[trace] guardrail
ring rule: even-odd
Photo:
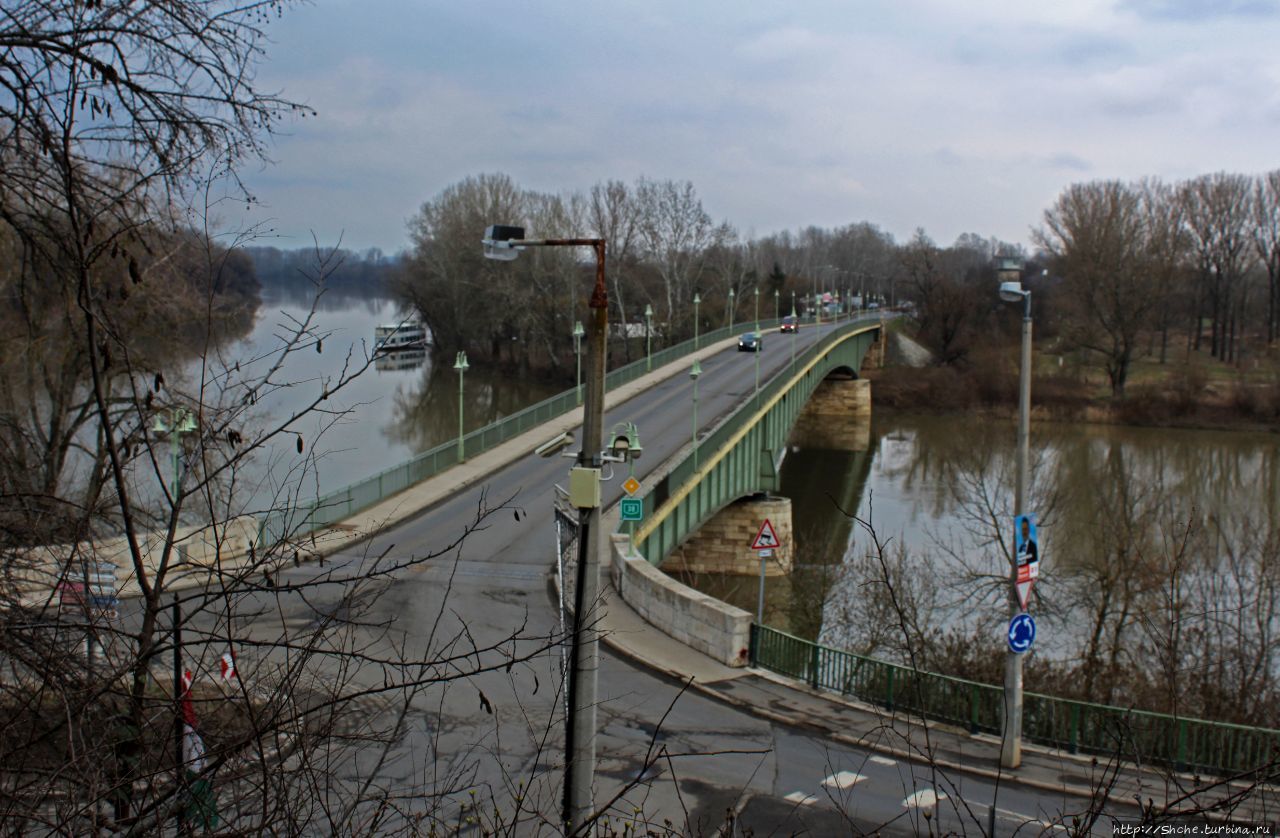
[[[457,438],[415,456],[411,460],[292,508],[267,512],[260,519],[257,544],[259,549],[275,544],[289,537],[302,536],[346,519],[419,482],[431,478],[457,464]],[[579,407],[576,386],[464,435],[465,456],[472,458],[516,436]],[[753,320],[707,332],[691,339],[653,353],[650,359],[644,358],[606,373],[606,392],[630,382],[662,366],[708,345],[746,331],[755,325]],[[773,329],[780,323],[780,319],[760,320],[761,329]]]
[[[1169,715],[1059,698],[1028,692],[1024,693],[1023,734],[1027,740],[1065,749],[1071,753],[1112,754],[1144,762],[1155,762],[1180,770],[1229,775],[1258,768],[1280,759],[1280,731]],[[1000,733],[1004,690],[1000,687],[918,670],[827,647],[753,623],[750,650],[751,664],[810,684],[814,688],[852,696],[892,712],[900,710],[967,728],[971,732]]]

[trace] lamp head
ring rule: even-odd
[[[465,351],[458,351],[455,362],[453,369],[462,372],[470,368],[469,366]]]
[[[580,321],[575,323],[572,333],[573,337],[579,339],[583,337],[585,333],[585,329]]]
[[[512,241],[524,240],[525,232],[523,227],[507,225],[492,225],[487,227],[482,241],[485,258],[502,261],[514,261],[520,253],[518,247],[511,244]]]
[[[689,374],[691,378],[695,380],[703,373],[699,362],[696,358],[691,367]]]
[[[1021,281],[1006,281],[1001,283],[999,290],[999,295],[1002,300],[1008,302],[1018,302],[1023,300],[1030,292],[1022,290]]]
[[[621,460],[634,460],[640,458],[643,451],[638,434],[638,429],[634,423],[627,422],[615,426],[609,444],[610,453]]]
[[[694,297],[693,302],[695,305],[699,305],[701,301],[700,299],[700,295],[696,292]]]
[[[644,312],[644,316],[647,318],[651,318],[654,313],[651,304],[646,304]]]

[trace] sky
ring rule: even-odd
[[[748,236],[869,221],[903,241],[919,227],[944,246],[966,231],[1028,245],[1045,209],[1071,182],[1156,176],[1173,181],[1219,170],[1252,174],[1280,168],[1280,0],[1018,0],[888,0],[884,2],[548,1],[315,0],[270,23],[258,83],[317,110],[316,117],[289,121],[270,145],[270,164],[250,164],[242,175],[261,205],[234,223],[258,223],[278,237],[261,243],[284,247],[332,245],[394,253],[408,247],[407,223],[421,205],[466,176],[502,171],[524,188],[556,193],[586,189],[603,180],[691,180],[710,215]]]

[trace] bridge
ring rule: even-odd
[[[828,380],[832,375],[856,379],[869,349],[879,338],[884,327],[878,322],[855,321],[836,327],[794,357],[787,369],[761,387],[752,398],[698,442],[702,457],[696,457],[693,445],[643,495],[645,522],[634,534],[633,545],[651,564],[657,564],[724,505],[746,495],[775,490],[778,486],[778,469],[786,453],[787,438],[804,408],[821,384],[836,385]],[[869,410],[869,392],[861,389],[847,401]]]

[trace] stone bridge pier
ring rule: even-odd
[[[791,499],[761,494],[737,500],[724,507],[701,526],[697,531],[662,562],[660,569],[669,573],[680,572],[755,576],[759,574],[759,556],[750,547],[763,522],[768,519],[781,545],[766,562],[766,576],[780,576],[790,573],[793,566],[794,546]]]
[[[870,442],[871,390],[870,381],[847,376],[832,375],[820,383],[798,417],[790,435],[789,443],[801,448],[860,452],[868,450]]]

